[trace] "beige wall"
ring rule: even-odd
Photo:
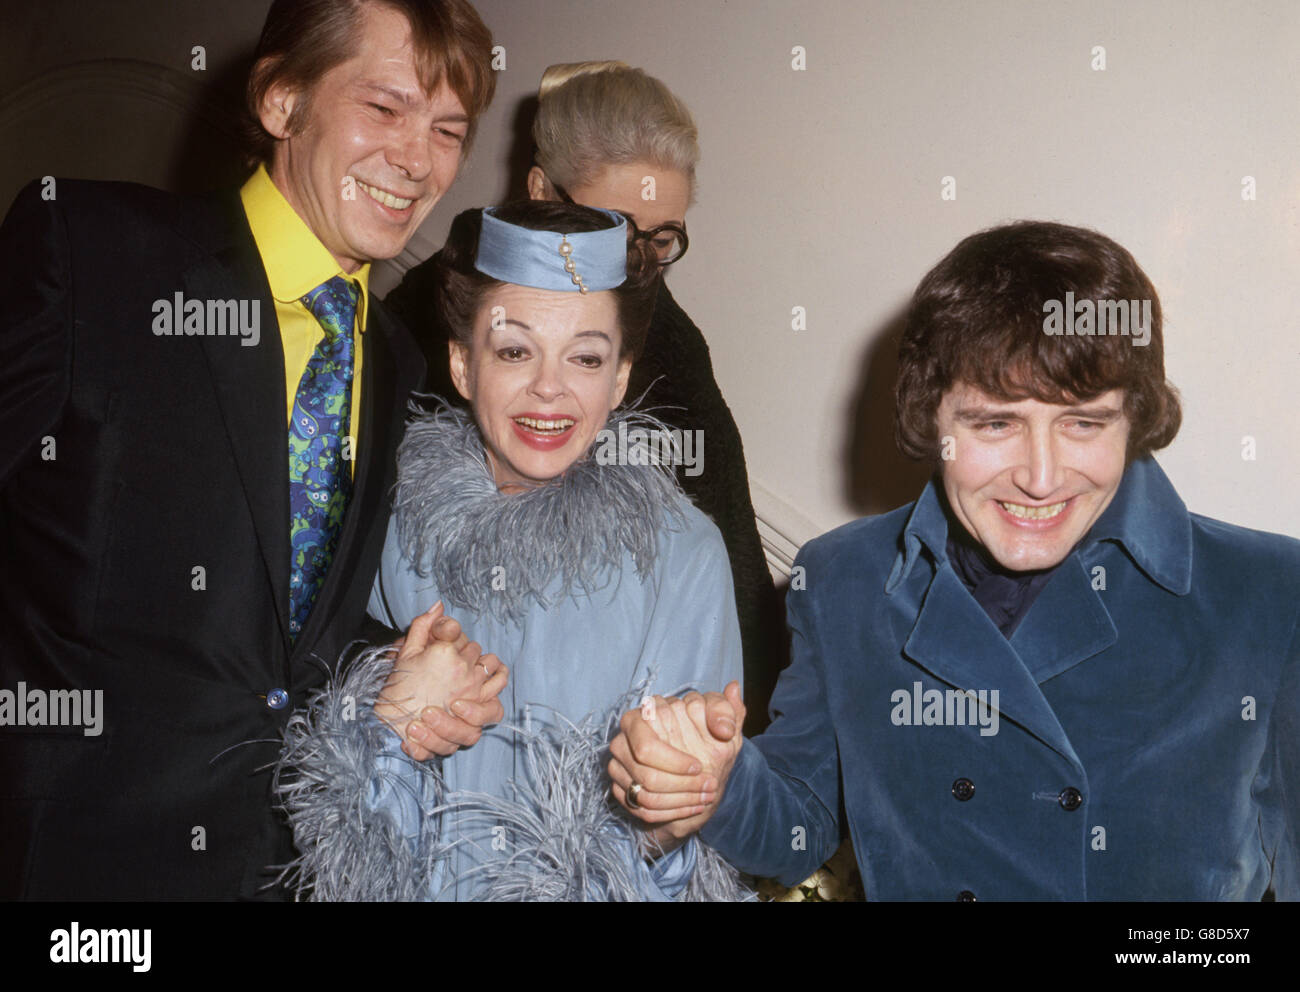
[[[796,543],[831,526],[909,499],[918,482],[889,450],[890,351],[885,336],[920,276],[964,235],[1014,217],[1046,218],[1096,227],[1130,248],[1155,282],[1165,304],[1168,372],[1186,399],[1186,425],[1161,460],[1193,510],[1247,525],[1300,536],[1295,398],[1300,384],[1300,339],[1292,305],[1300,272],[1300,5],[1289,0],[1226,3],[1179,0],[1076,2],[742,2],[738,0],[481,0],[477,5],[506,51],[506,68],[472,160],[398,268],[436,248],[454,211],[501,198],[508,186],[506,159],[518,110],[549,62],[615,57],[643,66],[669,83],[697,114],[704,149],[699,202],[689,217],[692,253],[672,274],[673,290],[710,341],[717,378],[741,428],[760,512]],[[254,40],[266,3],[219,4],[87,4],[11,18],[1,78],[7,90],[53,65],[105,54],[185,66],[190,45],[203,43],[226,65]],[[793,306],[807,308],[807,331],[790,330]],[[942,177],[956,177],[957,200],[940,200]],[[806,48],[807,71],[791,70],[791,48]],[[39,20],[70,17],[75,28],[61,34]],[[1244,176],[1257,180],[1257,200],[1241,199]],[[1090,68],[1097,45],[1105,46],[1106,70]],[[1256,460],[1241,458],[1245,436],[1255,440]]]
[[[742,430],[752,481],[822,530],[897,501],[914,485],[888,456],[888,349],[880,340],[922,274],[964,235],[1010,218],[1035,217],[1093,226],[1130,248],[1156,284],[1165,305],[1168,373],[1186,400],[1185,427],[1161,460],[1193,511],[1300,537],[1296,398],[1300,385],[1300,340],[1295,301],[1300,269],[1300,5],[1292,2],[850,2],[597,2],[481,0],[479,8],[508,52],[499,98],[455,202],[460,206],[494,195],[511,114],[549,62],[616,57],[644,67],[670,84],[697,114],[704,152],[699,203],[689,217],[692,252],[671,278],[674,291],[710,341],[717,378]],[[791,307],[807,307],[808,330],[791,331]],[[939,198],[943,176],[956,177],[957,200]],[[807,50],[807,71],[791,70],[791,48]],[[1258,199],[1242,200],[1242,177],[1256,179]],[[1096,45],[1105,46],[1106,70],[1090,68]],[[1255,438],[1256,460],[1241,457],[1246,435]]]

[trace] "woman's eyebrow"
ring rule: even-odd
[[[599,337],[612,344],[612,337],[608,332],[598,329],[590,329],[577,332],[574,337]],[[534,333],[531,326],[516,318],[505,317],[502,324],[514,325],[528,333]],[[496,324],[490,324],[488,330],[489,334],[504,329]]]

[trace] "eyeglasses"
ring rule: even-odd
[[[666,267],[680,260],[690,246],[685,226],[674,223],[663,224],[647,231],[641,231],[629,217],[636,240],[648,242],[656,254],[660,267]],[[564,203],[578,205],[563,187],[552,182],[551,186]]]

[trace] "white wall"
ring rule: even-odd
[[[886,334],[921,275],[962,237],[986,225],[1031,216],[1093,226],[1129,247],[1154,281],[1165,304],[1168,374],[1183,392],[1187,415],[1181,436],[1161,459],[1192,509],[1236,522],[1300,536],[1295,398],[1300,385],[1300,349],[1292,304],[1300,274],[1300,3],[1161,0],[894,2],[851,0],[479,0],[477,5],[507,53],[499,93],[461,178],[381,288],[404,266],[437,248],[455,211],[503,198],[509,186],[505,164],[517,113],[548,63],[616,56],[666,80],[695,110],[703,139],[699,204],[690,212],[691,253],[672,273],[673,290],[710,341],[717,376],[742,431],[759,510],[796,542],[859,515],[895,506],[917,491],[918,476],[893,454],[889,420],[892,362]],[[62,120],[45,104],[38,141],[32,135],[33,105],[11,99],[30,80],[82,61],[115,57],[189,74],[191,45],[207,47],[209,80],[230,77],[257,37],[268,1],[61,0],[6,9],[0,47],[0,119],[8,149],[4,174],[68,173],[74,156],[91,163],[76,173],[163,183],[169,173],[134,154],[127,137],[115,143]],[[808,330],[790,330],[790,310],[807,307]],[[957,201],[940,200],[941,177],[956,177]],[[807,71],[791,70],[791,48],[807,50]],[[1106,71],[1089,68],[1096,44],[1106,46]],[[1242,201],[1241,180],[1256,178],[1258,200]],[[1246,435],[1256,439],[1256,461],[1240,457]]]
[[[457,209],[500,197],[511,118],[548,63],[618,57],[663,78],[695,111],[702,135],[701,198],[689,217],[692,251],[671,276],[675,294],[709,339],[717,377],[742,431],[752,481],[822,530],[903,500],[916,484],[890,455],[887,390],[892,367],[881,336],[926,270],[966,234],[1008,219],[1034,217],[1094,227],[1128,246],[1155,283],[1165,307],[1167,372],[1185,397],[1185,427],[1161,460],[1193,511],[1300,537],[1296,395],[1300,385],[1300,345],[1294,302],[1300,271],[1300,6],[1293,2],[924,2],[672,0],[614,2],[482,0],[476,4],[508,55],[498,94],[464,178],[426,228],[432,247]],[[808,330],[790,330],[791,306],[807,307]],[[1243,202],[1240,182],[1249,174],[1257,181],[1258,200]],[[941,177],[956,177],[957,201],[940,200]],[[795,44],[807,49],[807,71],[790,68]],[[1105,46],[1106,70],[1090,68],[1096,45]],[[1256,461],[1241,458],[1246,435],[1256,439]]]

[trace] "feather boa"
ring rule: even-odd
[[[639,901],[651,897],[649,873],[637,855],[641,832],[610,797],[607,773],[608,746],[622,712],[634,705],[647,688],[642,685],[605,712],[575,724],[563,719],[538,731],[523,727],[519,736],[528,781],[514,784],[512,797],[467,792],[444,794],[438,760],[418,765],[424,811],[416,838],[404,838],[385,809],[370,807],[375,782],[384,776],[377,759],[383,737],[393,731],[367,717],[392,665],[392,651],[375,647],[364,652],[345,674],[315,693],[307,709],[292,716],[274,776],[274,790],[292,825],[298,856],[280,875],[298,897],[321,901],[410,901],[430,898],[429,878],[452,846],[438,836],[444,818],[488,818],[507,827],[511,847],[499,858],[480,866],[478,898],[495,901]],[[678,901],[735,901],[755,898],[734,868],[696,837],[695,869]]]
[[[430,811],[421,820],[420,834],[413,843],[403,836],[392,817],[370,809],[369,799],[383,776],[377,757],[386,736],[394,732],[373,718],[372,710],[392,668],[396,653],[385,646],[363,651],[344,675],[313,694],[306,709],[294,713],[287,722],[281,754],[273,769],[272,793],[290,820],[298,857],[282,870],[279,880],[299,897],[320,901],[414,901],[425,898],[425,881],[448,851],[439,841],[438,798],[443,790],[434,763],[417,764],[426,793],[416,796]],[[410,788],[409,784],[392,775],[386,777],[394,789]]]
[[[646,464],[599,464],[597,456],[600,440],[559,478],[522,493],[501,494],[494,480],[477,426],[467,413],[444,406],[432,414],[419,414],[409,425],[398,452],[399,467],[394,506],[402,549],[421,575],[433,575],[440,595],[452,607],[490,614],[502,620],[519,621],[534,601],[544,608],[575,591],[599,589],[620,566],[624,552],[631,554],[643,579],[653,567],[659,529],[681,521],[681,494],[672,465],[645,458]],[[667,431],[665,424],[643,413],[626,410],[613,413],[605,428],[618,434],[620,421],[628,430]],[[506,590],[492,588],[494,575],[510,575]]]

